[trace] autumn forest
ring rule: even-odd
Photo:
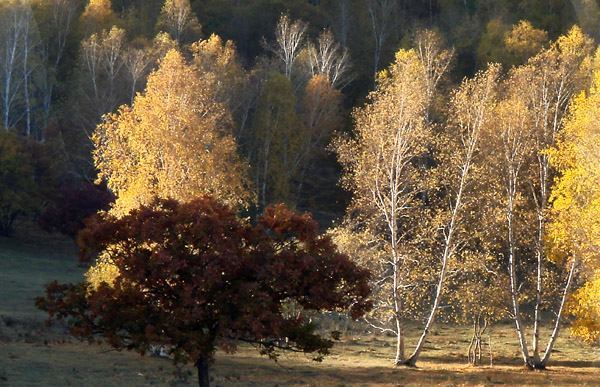
[[[332,318],[391,341],[389,367],[417,367],[437,325],[470,327],[466,363],[481,366],[489,329],[509,323],[515,359],[528,370],[551,369],[563,335],[593,349],[600,344],[600,3],[594,0],[302,0],[4,0],[0,2],[0,243],[10,246],[26,229],[78,243],[79,260],[86,273],[75,283],[47,282],[34,303],[53,323],[60,321],[71,336],[145,354],[161,352],[175,364],[193,364],[201,386],[212,384],[210,370],[218,352],[233,353],[249,344],[274,361],[287,351],[303,353],[320,362],[329,356],[343,329],[327,332],[323,325]]]

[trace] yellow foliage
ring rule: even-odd
[[[160,30],[168,32],[173,40],[179,42],[188,37],[193,39],[200,34],[201,27],[196,17],[191,8],[190,1],[188,0],[166,0],[161,10],[157,23]]]
[[[84,22],[86,31],[90,34],[99,32],[104,29],[108,29],[118,22],[117,16],[114,13],[111,8],[111,0],[90,0],[85,9],[82,15],[82,21]]]
[[[548,37],[546,31],[533,28],[530,22],[526,21],[520,21],[518,24],[514,25],[510,31],[505,34],[504,44],[509,57],[511,57],[511,63],[508,64],[516,65],[524,63],[529,58],[538,53],[548,41]]]
[[[136,97],[132,107],[122,106],[118,113],[105,116],[103,123],[99,125],[93,137],[96,147],[94,155],[100,178],[106,180],[110,189],[116,194],[117,200],[110,212],[121,215],[142,204],[147,204],[156,196],[187,200],[203,194],[211,194],[232,205],[239,205],[250,199],[244,176],[245,168],[236,153],[236,144],[230,133],[230,116],[226,106],[218,101],[217,91],[218,75],[210,72],[200,73],[192,66],[186,64],[180,53],[172,49],[166,55],[157,71],[149,76],[146,91]]]
[[[245,205],[252,199],[245,176],[246,167],[236,154],[236,145],[231,133],[231,119],[227,106],[219,95],[219,74],[208,70],[201,72],[194,66],[186,64],[181,54],[175,50],[169,50],[157,70],[149,76],[145,92],[136,96],[132,106],[122,106],[116,114],[106,115],[102,124],[97,127],[93,137],[96,148],[94,159],[99,172],[99,179],[104,179],[118,198],[109,212],[119,217],[140,206],[149,204],[155,196],[186,201],[204,194],[210,194],[233,206]],[[88,280],[96,285],[103,281],[110,283],[117,273],[111,262],[109,254],[105,251],[87,274]]]
[[[598,266],[598,251],[600,247],[600,171],[600,145],[597,140],[600,136],[600,74],[596,73],[593,86],[588,95],[583,93],[575,98],[570,111],[570,115],[556,147],[548,151],[552,163],[562,175],[557,179],[552,196],[554,215],[550,230],[553,244],[564,251],[569,251],[577,257]]]
[[[589,343],[600,343],[600,270],[596,270],[594,279],[586,283],[583,287],[576,291],[571,300],[569,307],[570,312],[577,318],[570,328],[571,334],[580,338]]]
[[[99,286],[102,282],[112,285],[115,278],[119,275],[119,271],[117,267],[112,263],[109,257],[105,254],[101,254],[94,265],[85,273],[85,276],[88,282],[89,282],[95,287]]]
[[[344,168],[343,185],[353,192],[353,202],[349,212],[350,223],[334,230],[335,240],[343,251],[371,269],[374,277],[373,286],[375,306],[370,316],[379,321],[396,320],[398,324],[417,309],[430,294],[411,284],[425,283],[424,278],[430,279],[432,269],[427,259],[415,259],[414,245],[415,240],[412,220],[420,217],[416,212],[420,206],[416,192],[423,190],[426,183],[420,163],[416,162],[425,151],[430,138],[430,130],[426,124],[427,98],[426,70],[415,50],[400,50],[396,55],[396,60],[388,69],[380,72],[377,78],[377,90],[369,95],[370,103],[354,111],[355,139],[338,139],[334,145],[340,162]]]
[[[552,194],[553,216],[549,229],[549,235],[555,249],[562,255],[569,255],[581,261],[589,267],[598,268],[600,264],[600,144],[598,140],[600,136],[600,73],[595,73],[593,86],[588,94],[582,93],[574,99],[567,122],[556,147],[548,150],[551,162],[561,174],[557,180]],[[576,320],[572,328],[573,334],[587,341],[599,340],[600,334],[600,319],[598,306],[600,302],[600,271],[596,271],[596,277],[575,293],[570,309]]]
[[[426,98],[424,91],[426,87],[423,68],[415,51],[400,50],[396,55],[396,59],[389,69],[380,72],[377,79],[378,85],[377,91],[370,93],[371,103],[353,113],[356,124],[356,141],[341,142],[336,145],[339,160],[346,170],[343,181],[346,188],[354,191],[355,200],[365,205],[383,209],[382,218],[387,210],[388,205],[399,195],[412,198],[412,191],[405,186],[414,177],[410,161],[419,156],[424,149],[426,132],[425,123]]]

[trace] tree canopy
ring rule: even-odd
[[[346,256],[339,253],[329,237],[318,235],[316,223],[307,215],[298,215],[281,206],[269,207],[254,227],[238,218],[232,209],[209,197],[203,197],[183,204],[173,200],[161,200],[134,210],[119,218],[109,215],[95,217],[80,235],[81,259],[88,260],[101,251],[108,255],[118,272],[112,284],[102,283],[95,287],[86,281],[76,284],[49,284],[45,296],[37,300],[38,307],[48,312],[51,318],[70,320],[72,335],[92,340],[100,333],[113,347],[133,349],[143,354],[154,344],[167,345],[175,363],[192,362],[197,366],[201,385],[208,385],[208,366],[218,346],[234,353],[237,341],[257,343],[264,354],[276,358],[278,349],[315,353],[317,360],[328,353],[334,341],[316,333],[315,326],[306,313],[311,311],[348,310],[354,319],[370,308],[368,279],[369,272],[360,268]],[[301,313],[286,313],[286,307],[293,306]]]
[[[118,113],[105,116],[103,123],[97,127],[93,139],[96,145],[95,160],[99,173],[99,179],[104,179],[117,197],[112,212],[116,214],[124,214],[142,204],[149,204],[154,196],[188,200],[202,194],[213,194],[232,204],[240,204],[251,199],[247,186],[244,164],[237,155],[235,141],[231,134],[231,117],[227,105],[218,99],[219,74],[208,71],[200,74],[193,65],[188,65],[179,51],[171,50],[166,55],[155,72],[149,76],[145,92],[136,96],[132,106],[122,106]]]
[[[566,259],[582,263],[583,271],[589,281],[573,295],[569,308],[575,319],[571,332],[589,342],[597,342],[600,338],[600,310],[598,301],[600,297],[600,260],[598,256],[600,249],[600,193],[598,185],[600,178],[600,146],[598,142],[600,135],[599,117],[600,97],[600,74],[595,72],[591,90],[576,97],[570,110],[570,114],[556,146],[548,151],[552,163],[562,174],[556,182],[552,195],[553,214],[549,232],[553,247],[557,252],[554,259]]]

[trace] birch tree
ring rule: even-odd
[[[457,235],[464,222],[465,208],[471,199],[468,190],[473,178],[473,166],[481,131],[487,120],[494,95],[498,69],[494,67],[470,82],[465,81],[453,100],[453,127],[460,137],[439,139],[436,145],[449,159],[443,161],[454,168],[443,175],[427,169],[422,160],[433,143],[432,126],[427,124],[427,110],[431,101],[426,92],[431,73],[416,51],[399,50],[393,65],[378,77],[378,89],[370,94],[371,103],[353,113],[356,123],[356,139],[338,141],[334,146],[344,170],[342,184],[353,193],[353,202],[347,213],[353,218],[348,222],[357,224],[364,243],[378,260],[369,266],[378,274],[375,287],[378,291],[375,313],[379,320],[394,322],[392,326],[370,323],[382,332],[389,331],[396,335],[396,365],[415,365],[440,304],[450,260],[462,241]],[[408,359],[405,355],[405,319],[414,314],[416,299],[431,301],[429,316],[422,335],[413,353]],[[449,196],[450,208],[444,208],[434,217],[428,195],[437,196],[441,190]],[[427,286],[432,280],[437,292],[430,298]],[[444,229],[444,236],[434,235],[436,229]],[[440,269],[433,275],[432,266]]]
[[[352,4],[351,0],[334,0],[325,3],[326,11],[329,23],[334,31],[336,36],[339,40],[342,47],[347,48],[349,45],[349,40],[352,18]]]
[[[234,43],[231,41],[224,41],[218,36],[214,34],[207,39],[201,40],[191,45],[191,50],[194,57],[194,64],[201,73],[207,72],[218,74],[220,81],[216,84],[219,101],[228,105],[230,112],[236,123],[233,133],[238,134],[242,131],[248,118],[249,102],[252,90],[248,90],[248,76],[242,65]]]
[[[36,18],[40,36],[41,51],[40,55],[43,65],[39,67],[40,72],[37,87],[38,100],[41,100],[41,126],[46,129],[51,112],[54,92],[57,86],[57,78],[63,64],[65,52],[69,38],[73,35],[73,28],[77,11],[81,0],[32,0],[31,4]]]
[[[600,311],[598,307],[600,298],[600,260],[598,259],[600,251],[600,194],[598,184],[600,177],[600,156],[598,111],[600,104],[600,74],[596,71],[591,89],[588,93],[582,93],[576,97],[571,106],[564,129],[559,135],[556,146],[549,151],[550,162],[560,173],[551,194],[552,204],[551,219],[548,232],[553,243],[553,250],[558,252],[553,259],[562,259],[571,264],[575,262],[580,267],[586,281],[583,287],[575,292],[569,310],[575,318],[570,330],[572,334],[583,339],[589,343],[597,343],[600,337]]]
[[[390,330],[396,337],[396,353],[394,363],[398,365],[405,361],[405,326],[407,294],[412,285],[410,276],[414,260],[407,250],[405,241],[412,232],[411,215],[413,209],[420,207],[417,194],[424,189],[424,182],[419,179],[420,173],[415,161],[424,153],[428,135],[424,122],[426,103],[424,92],[425,81],[417,54],[413,51],[400,50],[396,55],[396,59],[389,69],[379,76],[377,90],[368,95],[370,103],[354,112],[355,126],[355,139],[338,140],[334,146],[344,170],[342,185],[353,193],[353,199],[349,213],[354,213],[365,224],[367,240],[373,240],[374,249],[382,252],[378,261],[369,265],[379,274],[376,281],[383,284],[374,309],[382,316],[388,315],[393,322],[392,327],[380,326],[381,331]]]
[[[352,76],[349,72],[350,68],[349,54],[347,48],[342,48],[335,40],[333,35],[330,31],[326,30],[319,35],[316,45],[310,41],[307,46],[307,51],[309,63],[309,70],[312,76],[321,75],[326,76],[334,87],[338,89],[342,89],[352,81]]]
[[[444,41],[438,30],[424,30],[418,30],[413,37],[413,45],[421,63],[423,64],[425,73],[426,87],[425,91],[428,108],[426,112],[426,119],[428,123],[433,119],[431,109],[433,105],[434,97],[440,83],[450,67],[454,54],[454,49],[447,49]]]
[[[145,48],[131,48],[125,52],[122,53],[122,60],[125,67],[130,78],[131,87],[130,92],[131,97],[130,102],[132,104],[136,94],[139,90],[139,85],[147,73],[151,60],[151,56],[148,49],[144,47]]]
[[[0,41],[0,97],[2,117],[2,125],[4,130],[8,131],[14,128],[20,118],[19,114],[14,111],[21,95],[23,79],[22,74],[22,68],[24,61],[23,44],[26,37],[24,29],[24,23],[27,19],[27,13],[22,5],[20,0],[11,0],[0,4],[0,35],[2,38]]]
[[[158,29],[169,33],[172,39],[180,43],[181,43],[185,40],[194,40],[200,32],[200,26],[197,18],[191,9],[190,2],[189,0],[165,0],[158,19],[157,26]]]
[[[477,179],[480,142],[486,126],[488,125],[496,102],[497,84],[500,70],[498,65],[492,65],[487,71],[478,73],[473,79],[465,80],[453,96],[450,108],[450,126],[441,145],[443,159],[440,164],[441,172],[438,182],[446,193],[447,205],[440,209],[438,222],[440,231],[439,246],[434,252],[437,257],[439,267],[434,294],[426,322],[414,351],[404,364],[414,366],[419,358],[438,311],[446,284],[448,272],[452,266],[455,256],[461,249],[469,238],[469,231],[466,229],[470,208],[478,199],[472,188],[473,182]]]
[[[561,317],[575,267],[574,262],[567,268],[568,273],[557,310],[553,330],[542,357],[540,345],[541,309],[543,299],[547,256],[545,243],[550,194],[553,175],[547,149],[555,146],[558,134],[562,129],[571,99],[581,88],[583,83],[581,66],[591,49],[591,40],[583,34],[578,27],[573,27],[566,35],[562,36],[549,48],[528,61],[530,68],[530,75],[525,85],[524,95],[527,96],[527,103],[533,117],[534,138],[533,149],[534,153],[533,176],[530,181],[530,192],[535,208],[536,215],[535,256],[536,265],[535,286],[534,320],[531,357],[523,347],[524,339],[519,332],[522,344],[523,360],[528,367],[545,369],[549,359],[561,325]],[[515,321],[519,318],[516,314]]]
[[[208,193],[216,195],[226,202],[237,205],[251,199],[245,184],[244,166],[236,156],[235,143],[229,132],[230,117],[226,106],[218,101],[215,95],[218,74],[198,72],[193,66],[186,64],[181,54],[176,51],[170,51],[161,63],[160,68],[149,77],[146,92],[135,97],[133,106],[122,106],[117,114],[108,114],[95,131],[93,139],[96,146],[94,156],[100,179],[106,180],[109,188],[116,194],[117,199],[111,212],[119,216],[142,204],[149,204],[154,196],[187,200]]]
[[[77,91],[78,98],[74,103],[77,107],[75,114],[75,120],[88,135],[99,122],[103,114],[116,110],[121,104],[130,102],[130,90],[127,85],[124,68],[125,62],[125,31],[114,26],[108,31],[93,34],[87,39],[82,42],[81,51],[81,57],[77,75],[79,87]]]
[[[535,69],[528,67],[521,67],[511,73],[504,86],[505,97],[498,106],[495,113],[495,121],[487,137],[492,145],[490,163],[498,168],[498,174],[502,191],[501,207],[503,210],[507,233],[506,237],[508,268],[510,283],[510,301],[512,306],[511,315],[514,320],[523,359],[527,363],[529,359],[524,327],[520,309],[520,285],[517,278],[518,255],[518,247],[522,242],[519,237],[519,215],[516,208],[522,207],[527,195],[523,195],[523,189],[529,177],[529,169],[533,156],[531,150],[534,146],[533,135],[533,118],[528,109],[526,97],[523,93],[522,87],[530,81],[529,77]]]
[[[282,14],[277,24],[275,31],[275,41],[272,45],[263,42],[264,46],[275,55],[278,60],[283,64],[283,73],[287,79],[291,79],[293,68],[304,43],[304,35],[308,25],[300,21],[291,21],[288,15]]]

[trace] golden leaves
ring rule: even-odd
[[[600,73],[594,76],[594,84],[588,96],[582,93],[575,98],[570,110],[569,117],[555,148],[551,148],[547,152],[553,165],[562,173],[557,180],[552,195],[553,217],[549,233],[556,248],[569,249],[578,258],[582,258],[595,266],[599,266],[598,253],[600,249],[600,189],[597,184],[600,179],[600,146],[597,141],[600,136]]]
[[[596,270],[593,279],[589,281],[581,288],[576,291],[571,300],[568,306],[571,313],[577,318],[569,329],[571,334],[582,339],[586,342],[592,344],[600,342],[600,270]]]
[[[148,204],[155,195],[186,200],[205,193],[216,195],[226,202],[237,205],[250,199],[244,176],[245,167],[237,156],[235,142],[230,132],[230,115],[224,103],[220,102],[217,93],[218,75],[210,72],[199,73],[196,68],[187,64],[179,52],[172,50],[167,53],[158,70],[149,76],[146,91],[136,97],[132,107],[122,106],[118,113],[105,116],[102,124],[98,126],[93,138],[96,145],[95,161],[100,171],[99,178],[106,179],[109,187],[118,197],[112,212],[122,214],[142,204]]]

